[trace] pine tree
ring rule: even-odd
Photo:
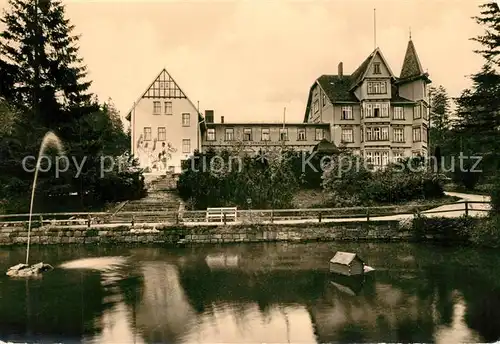
[[[74,28],[65,17],[65,11],[61,0],[9,0],[8,7],[0,21],[5,24],[4,32],[0,32],[0,95],[18,108],[21,118],[17,122],[11,135],[5,138],[0,154],[4,153],[7,163],[0,163],[0,177],[9,182],[7,186],[8,192],[17,192],[20,199],[25,199],[26,193],[31,184],[33,175],[23,170],[22,161],[25,156],[37,156],[41,138],[49,130],[55,131],[63,143],[65,152],[68,157],[79,162],[86,161],[82,172],[77,178],[76,165],[70,163],[70,170],[58,177],[53,172],[39,175],[38,189],[47,195],[66,195],[71,191],[75,191],[82,195],[87,195],[89,199],[102,199],[99,188],[101,171],[100,171],[102,155],[119,156],[126,152],[129,143],[121,125],[118,113],[110,102],[100,105],[98,99],[89,92],[90,82],[86,80],[87,74],[86,69],[78,53],[78,36],[72,34]],[[116,195],[120,195],[120,176],[109,176],[114,180],[113,189]]]
[[[475,51],[483,56],[486,60],[481,70],[472,76],[473,88],[463,91],[457,102],[457,112],[458,120],[456,126],[462,140],[462,147],[466,154],[481,154],[486,158],[484,168],[492,167],[496,169],[500,148],[500,76],[498,72],[500,52],[500,11],[495,3],[491,2],[480,6],[481,10],[480,16],[474,18],[477,22],[485,27],[485,34],[473,39],[482,44],[483,48]]]
[[[500,67],[500,10],[498,2],[492,1],[480,6],[481,10],[480,15],[473,17],[477,23],[485,27],[485,34],[472,39],[480,44],[484,47],[475,51],[475,52],[480,54],[488,61]]]
[[[9,71],[10,85],[6,85],[2,91],[4,96],[15,105],[24,109],[31,109],[35,103],[38,111],[37,118],[43,126],[57,130],[60,122],[69,119],[68,112],[72,112],[72,116],[80,116],[91,111],[85,105],[90,105],[91,95],[87,92],[91,83],[85,80],[87,75],[86,68],[82,63],[82,59],[78,55],[78,36],[71,34],[74,28],[65,17],[65,10],[61,0],[9,0],[8,7],[0,21],[5,25],[4,31],[0,33],[0,66]]]
[[[441,84],[438,88],[432,87],[430,91],[431,101],[431,127],[439,131],[443,131],[449,129],[450,123],[450,117],[449,119],[451,105],[450,103],[450,99],[445,88]]]

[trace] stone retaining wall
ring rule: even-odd
[[[398,221],[379,221],[375,222],[361,222],[294,224],[233,225],[229,226],[220,225],[214,226],[140,226],[122,226],[110,228],[96,227],[85,228],[79,227],[45,226],[31,229],[31,244],[82,244],[115,243],[143,243],[147,244],[156,243],[172,244],[183,243],[225,243],[248,242],[283,241],[324,241],[347,240],[408,240],[412,237],[409,231],[401,229]],[[23,227],[0,227],[0,245],[27,244],[27,229]]]

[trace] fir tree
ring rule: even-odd
[[[487,61],[491,62],[497,66],[500,66],[500,10],[498,2],[494,1],[487,3],[480,6],[481,11],[479,16],[472,17],[479,24],[485,27],[485,34],[472,39],[481,44],[483,48],[475,51],[477,53],[481,54]]]
[[[465,90],[457,100],[457,114],[458,118],[456,128],[460,135],[462,144],[461,145],[466,154],[480,154],[487,158],[483,167],[487,168],[488,166],[496,168],[496,163],[500,150],[500,74],[498,73],[500,44],[500,11],[494,2],[480,6],[481,12],[479,16],[475,17],[476,21],[485,27],[485,34],[473,39],[482,44],[482,49],[475,51],[484,57],[486,61],[481,70],[472,76],[473,88]]]
[[[69,119],[68,112],[75,116],[80,116],[91,111],[85,107],[90,104],[91,96],[88,92],[91,83],[85,80],[87,73],[86,68],[78,54],[78,36],[71,34],[74,28],[66,18],[63,3],[59,0],[9,0],[8,7],[0,21],[5,25],[4,31],[0,33],[0,64],[4,70],[8,70],[11,81],[3,90],[3,95],[17,106],[24,109],[30,109],[34,105],[38,107],[39,112],[37,118],[43,126],[57,130],[60,122]]]

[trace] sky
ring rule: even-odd
[[[478,14],[480,1],[471,0],[294,0],[174,0],[152,1],[115,1],[65,0],[67,16],[75,26],[74,32],[80,35],[80,52],[89,71],[89,79],[93,81],[91,90],[104,101],[110,97],[124,116],[164,67],[194,104],[199,102],[200,110],[214,109],[216,122],[224,115],[226,122],[281,121],[286,106],[286,122],[302,122],[310,86],[321,74],[336,74],[338,63],[343,62],[345,74],[351,74],[374,49],[374,8],[376,8],[376,45],[380,48],[394,73],[399,76],[410,32],[424,69],[428,70],[434,85],[443,85],[451,96],[458,96],[463,89],[470,86],[468,75],[480,70],[482,58],[473,52],[477,44],[469,39],[483,32],[471,17]],[[4,8],[8,0],[0,0],[0,8]]]

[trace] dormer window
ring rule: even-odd
[[[381,74],[380,65],[380,63],[374,63],[373,66],[373,74]]]

